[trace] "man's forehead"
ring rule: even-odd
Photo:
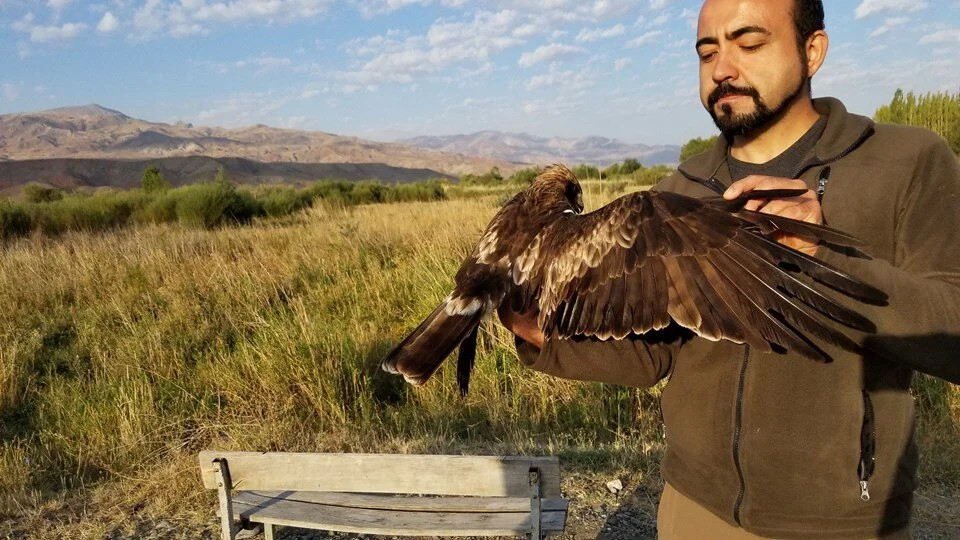
[[[792,22],[792,15],[795,0],[707,0],[703,5],[699,17],[697,35],[698,39],[709,37],[720,38],[740,28],[749,27],[761,27],[773,32]]]

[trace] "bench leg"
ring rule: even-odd
[[[230,479],[229,471],[226,460],[218,458],[213,461],[217,486],[220,510],[221,526],[221,536],[222,540],[234,540],[236,531],[233,522],[233,515],[232,500],[230,494],[232,486]]]
[[[273,524],[269,523],[263,523],[264,531],[264,540],[274,540],[274,528]]]
[[[531,468],[529,472],[530,497],[531,511],[531,532],[529,536],[532,540],[540,540],[544,538],[541,528],[541,474],[539,468]]]

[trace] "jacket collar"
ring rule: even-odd
[[[815,110],[822,115],[827,116],[827,124],[823,134],[815,145],[813,154],[800,173],[812,167],[833,162],[843,157],[856,148],[872,135],[874,128],[874,122],[866,117],[849,113],[841,102],[834,98],[826,97],[813,100]],[[723,187],[730,184],[729,172],[725,166],[730,142],[723,136],[719,136],[715,145],[709,150],[692,157],[679,166],[678,171],[690,180],[696,181],[722,193]]]

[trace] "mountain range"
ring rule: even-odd
[[[42,111],[0,115],[0,192],[8,193],[29,182],[41,182],[65,188],[109,186],[134,187],[146,167],[156,164],[175,185],[204,180],[222,167],[234,181],[249,183],[306,180],[333,177],[350,180],[373,179],[389,182],[404,182],[438,177],[455,178],[467,173],[484,173],[497,166],[505,176],[529,164],[545,165],[556,162],[571,164],[586,163],[604,165],[632,157],[647,165],[677,162],[680,147],[636,145],[601,137],[567,138],[546,138],[525,134],[485,131],[467,135],[436,137],[417,137],[394,142],[379,142],[321,132],[275,128],[260,124],[241,128],[204,127],[182,122],[170,124],[141,120],[102,106],[95,104]]]
[[[436,152],[395,143],[384,143],[314,131],[283,129],[260,125],[232,129],[196,126],[183,122],[172,124],[151,122],[130,117],[120,112],[97,105],[88,105],[0,116],[0,160],[17,160],[63,158],[79,158],[145,160],[170,157],[204,156],[213,158],[234,157],[263,162],[316,163],[381,163],[395,167],[432,169],[444,173],[455,175],[485,171],[494,166],[510,169],[517,165],[493,159]]]
[[[640,144],[630,144],[614,139],[602,137],[563,138],[557,137],[540,137],[523,133],[507,133],[495,131],[482,131],[473,134],[444,136],[423,136],[399,140],[399,143],[425,149],[457,154],[481,156],[512,162],[538,164],[543,165],[559,162],[570,164],[586,163],[602,167],[629,158],[636,158],[644,165],[677,164],[681,147],[668,145],[652,146]]]

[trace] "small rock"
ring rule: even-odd
[[[616,479],[606,483],[606,487],[611,493],[615,495],[623,490],[623,485],[620,479]]]

